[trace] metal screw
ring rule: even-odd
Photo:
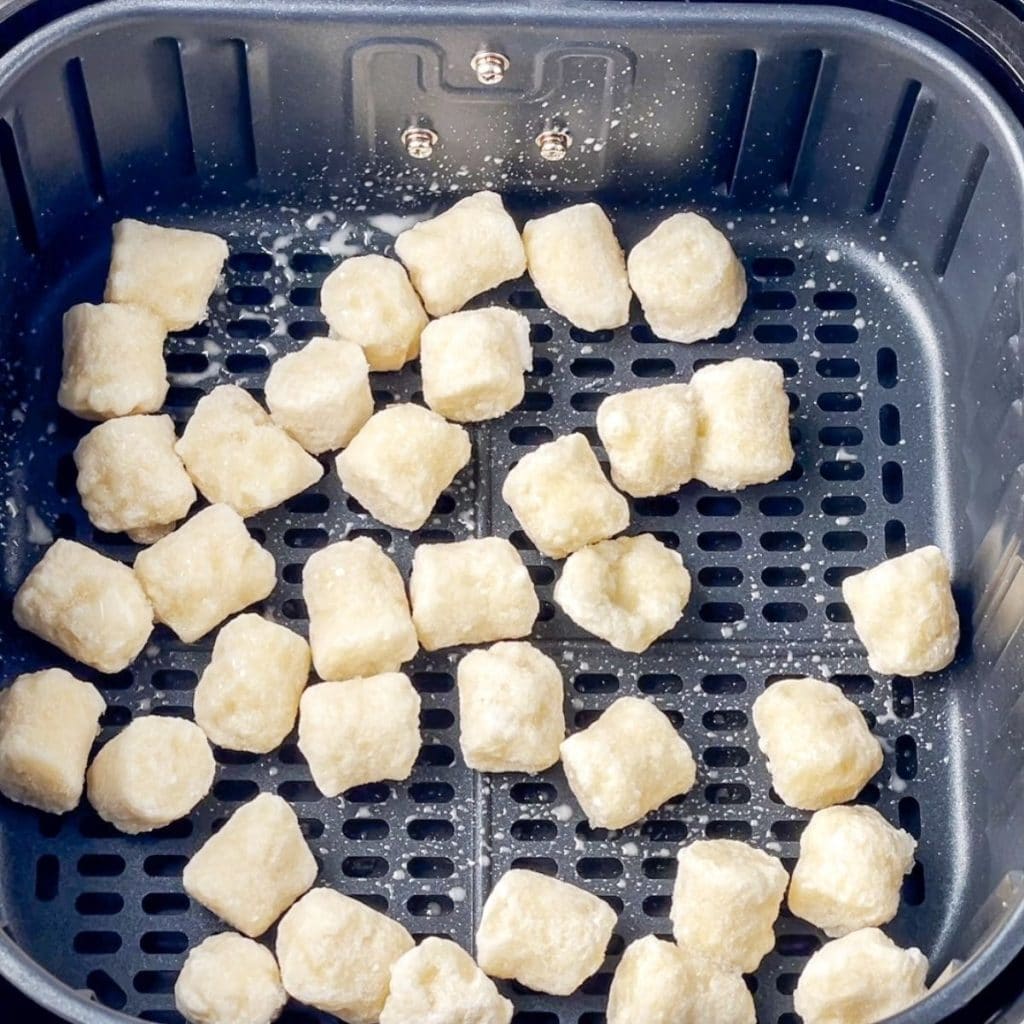
[[[439,140],[438,134],[429,128],[418,126],[407,127],[402,133],[401,140],[409,156],[415,159],[426,159],[432,156],[434,148]]]
[[[497,85],[503,80],[504,76],[510,65],[509,59],[502,53],[491,51],[480,51],[474,55],[470,62],[470,66],[476,73],[478,81],[483,85]]]
[[[563,129],[546,129],[535,139],[541,158],[547,161],[560,161],[564,159],[572,142],[572,138],[569,132]]]

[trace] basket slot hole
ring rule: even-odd
[[[144,933],[140,940],[140,947],[143,952],[152,955],[177,955],[185,952],[189,945],[188,936],[182,932],[172,931],[168,932],[162,931]]]
[[[516,445],[538,445],[553,440],[554,434],[550,428],[539,425],[513,427],[509,432],[509,440]]]
[[[414,917],[440,917],[450,915],[454,910],[454,902],[449,896],[442,894],[432,894],[428,895],[418,894],[409,898],[407,902],[407,908]]]
[[[451,859],[444,857],[413,857],[407,862],[406,869],[411,877],[421,879],[437,879],[450,877],[455,871],[455,866]]]
[[[248,317],[229,321],[226,326],[226,331],[229,337],[235,339],[258,340],[268,337],[273,329],[268,320]]]
[[[421,671],[413,674],[412,680],[417,691],[422,694],[436,694],[449,692],[454,688],[455,680],[451,673]]]
[[[755,340],[763,344],[792,344],[798,339],[798,332],[793,326],[786,324],[760,324],[755,327],[753,332]]]
[[[388,861],[383,858],[366,856],[351,856],[343,859],[341,867],[342,872],[345,876],[358,879],[379,878],[384,876],[388,873],[389,867]]]
[[[860,395],[854,392],[824,392],[818,396],[817,403],[820,409],[829,412],[850,412],[859,410],[862,405],[862,399]]]
[[[114,1010],[120,1010],[124,1008],[127,1002],[127,994],[105,970],[93,970],[86,976],[86,986],[93,992],[100,1003]]]
[[[347,819],[343,824],[343,833],[346,838],[361,841],[374,841],[386,838],[389,834],[390,828],[387,822],[381,819],[365,818]]]
[[[318,549],[326,546],[329,541],[329,536],[326,530],[319,528],[294,528],[285,531],[283,538],[285,545],[294,549]]]
[[[348,894],[354,899],[366,906],[380,913],[386,914],[389,908],[389,901],[385,896],[374,893],[357,893],[353,892]]]
[[[898,363],[897,356],[894,350],[884,346],[878,350],[876,358],[877,374],[880,385],[888,389],[895,387],[898,382]]]
[[[582,378],[610,377],[614,372],[614,365],[610,359],[586,356],[573,359],[570,364],[570,371],[574,376]]]
[[[420,724],[422,729],[429,730],[445,730],[451,727],[454,723],[454,716],[452,712],[444,708],[426,708],[421,710],[420,717]]]
[[[318,819],[314,818],[300,817],[299,822],[300,830],[303,836],[308,840],[318,839],[324,834],[325,828],[324,823]]]
[[[679,513],[680,505],[679,500],[671,496],[659,496],[648,498],[638,498],[633,501],[634,508],[638,515],[653,517],[672,517]]]
[[[705,828],[705,836],[709,839],[729,839],[741,841],[749,841],[753,833],[752,827],[749,822],[738,820],[714,820],[708,822]]]
[[[646,323],[631,325],[630,332],[631,337],[636,343],[644,344],[661,343],[662,339],[657,337]]]
[[[742,507],[740,501],[734,497],[724,496],[707,496],[698,499],[696,506],[699,514],[703,516],[714,517],[732,517],[739,514]]]
[[[893,404],[884,404],[879,411],[879,427],[881,440],[887,445],[898,445],[901,439],[901,426],[899,409]]]
[[[416,841],[442,841],[451,839],[454,834],[454,825],[449,821],[438,819],[419,819],[408,822],[406,827],[409,837]]]
[[[638,689],[645,694],[681,693],[683,686],[682,678],[676,674],[664,673],[648,673],[640,676],[638,680]]]
[[[600,716],[602,712],[601,709],[591,708],[576,711],[573,718],[574,725],[580,729],[585,729],[595,722]]]
[[[507,300],[512,307],[518,309],[544,309],[545,305],[540,295],[537,291],[526,289],[521,289],[510,293]]]
[[[554,571],[550,566],[542,565],[528,565],[527,569],[532,582],[536,585],[543,586],[549,585],[554,582],[555,575]]]
[[[847,697],[858,695],[869,694],[874,690],[874,681],[871,676],[863,674],[834,674],[829,680],[840,688]]]
[[[923,863],[917,861],[910,872],[905,878],[902,885],[902,898],[905,903],[911,906],[919,906],[925,901],[925,876]]]
[[[273,267],[273,258],[269,253],[251,252],[239,252],[231,255],[228,260],[228,266],[230,270],[241,273],[266,273],[271,271]]]
[[[898,815],[901,828],[908,832],[914,839],[920,839],[921,833],[921,814],[919,802],[912,797],[905,797],[900,799],[898,806]]]
[[[449,746],[444,744],[423,745],[416,760],[416,765],[420,767],[447,767],[454,763],[455,757],[453,749]]]
[[[894,557],[904,554],[907,550],[906,526],[899,520],[888,520],[885,525],[884,532],[886,557]]]
[[[761,572],[761,579],[765,586],[774,588],[803,586],[807,579],[806,572],[798,567],[768,567]]]
[[[215,798],[228,802],[238,802],[247,801],[255,797],[259,791],[259,786],[255,780],[247,779],[221,779],[213,786],[213,793]]]
[[[193,374],[202,373],[209,368],[209,357],[203,352],[170,352],[165,355],[166,370],[170,374]]]
[[[771,602],[764,605],[762,613],[765,620],[771,622],[792,623],[806,621],[809,612],[804,604],[797,602]]]
[[[291,268],[301,273],[325,274],[331,270],[334,265],[332,257],[326,253],[312,252],[297,252],[292,254],[290,261]]]
[[[760,543],[764,550],[772,552],[792,552],[804,550],[806,542],[804,536],[796,531],[771,531],[761,534]]]
[[[79,858],[77,865],[78,874],[84,877],[117,877],[124,873],[126,867],[126,863],[123,857],[113,854],[86,854]]]
[[[553,370],[553,364],[551,360],[545,357],[540,357],[534,356],[532,369],[527,373],[527,377],[541,378],[552,375]]]
[[[288,780],[278,785],[277,790],[278,795],[289,801],[300,802],[315,802],[321,799],[322,795],[313,782],[306,780]]]
[[[702,605],[699,613],[702,621],[713,623],[732,623],[744,619],[744,608],[736,602],[707,602]]]
[[[83,955],[109,955],[119,951],[122,945],[122,938],[117,932],[107,931],[84,931],[76,934],[73,941],[73,948],[76,953]]]
[[[805,958],[809,957],[821,947],[821,940],[816,936],[808,934],[787,934],[778,936],[775,949],[781,956]]]
[[[698,574],[698,579],[701,584],[708,587],[736,587],[743,581],[743,572],[736,567],[703,567]]]
[[[577,327],[570,327],[569,334],[571,339],[575,342],[582,344],[606,344],[612,341],[615,333],[611,330],[602,330],[590,332]]]
[[[557,788],[550,783],[532,782],[522,782],[513,784],[510,790],[511,799],[519,804],[534,805],[553,804],[558,795]]]
[[[735,694],[745,692],[746,688],[746,681],[743,676],[736,674],[710,674],[704,676],[701,681],[701,686],[704,692],[715,695]]]
[[[159,854],[147,857],[143,863],[143,870],[149,877],[181,877],[188,860],[188,856],[180,855],[169,855]]]
[[[897,776],[904,780],[911,780],[916,777],[918,768],[916,743],[913,737],[909,735],[900,735],[895,742],[895,768]]]
[[[831,566],[824,571],[823,578],[828,586],[841,587],[843,581],[863,571],[860,567],[838,566]]]
[[[353,787],[345,791],[345,799],[352,803],[365,804],[383,804],[392,796],[391,786],[384,782],[375,782]]]
[[[898,504],[902,501],[904,493],[903,474],[900,464],[892,461],[883,464],[882,471],[882,486],[883,496],[889,504]]]
[[[855,326],[847,324],[825,324],[817,326],[814,332],[816,339],[824,344],[852,344],[858,341],[859,333]]]
[[[804,510],[803,500],[795,496],[778,495],[764,497],[759,502],[759,510],[764,515],[772,517],[795,517],[801,515]]]
[[[816,365],[816,371],[818,375],[826,379],[855,378],[860,374],[860,366],[857,360],[850,358],[825,358],[818,361]]]
[[[849,310],[856,308],[857,300],[855,295],[846,291],[823,291],[815,293],[813,301],[816,307],[826,311]]]
[[[796,305],[796,299],[793,292],[777,290],[769,290],[755,293],[751,297],[753,309],[764,311],[779,311],[793,309]]]
[[[327,337],[329,330],[325,321],[298,320],[288,324],[287,329],[288,335],[295,340],[306,341],[320,337]]]
[[[303,599],[299,598],[290,598],[282,602],[281,609],[283,615],[288,619],[294,621],[304,621],[308,619],[308,609]]]
[[[233,285],[228,290],[227,294],[228,302],[235,305],[252,306],[259,306],[269,304],[272,299],[272,294],[268,288],[262,285]]]
[[[577,392],[570,397],[570,404],[572,408],[578,411],[588,412],[595,411],[607,396],[605,392]]]
[[[612,674],[583,673],[576,676],[574,680],[574,686],[577,691],[583,693],[612,693],[617,691],[619,687],[619,678]]]
[[[847,623],[852,622],[852,614],[846,604],[841,602],[834,602],[826,605],[825,611],[827,619],[832,622],[839,623]]]
[[[377,528],[362,527],[350,530],[347,535],[347,539],[355,539],[364,537],[372,540],[380,546],[385,549],[390,547],[392,543],[392,536],[390,532],[381,528]]]
[[[858,461],[846,459],[834,461],[826,461],[821,464],[820,473],[823,479],[830,482],[851,482],[861,480],[865,475],[864,465]]]
[[[863,498],[856,496],[829,496],[822,499],[821,506],[823,514],[836,517],[864,515],[866,509],[866,503]]]
[[[52,901],[57,895],[59,889],[60,871],[60,861],[54,854],[45,854],[36,861],[35,882],[35,894],[37,899],[43,902]]]
[[[88,892],[79,894],[75,902],[75,911],[84,916],[113,916],[119,914],[124,906],[124,898],[119,893],[109,892]]]
[[[550,841],[557,837],[557,826],[555,822],[544,820],[520,819],[512,824],[510,831],[511,837],[515,840],[525,842]]]
[[[703,727],[710,731],[735,731],[745,728],[748,722],[746,714],[738,709],[712,709],[704,713],[702,720]]]
[[[144,913],[151,916],[157,916],[181,914],[187,912],[190,906],[190,899],[185,893],[167,892],[146,893],[142,900],[142,908]]]
[[[558,865],[556,861],[551,858],[543,857],[517,857],[511,863],[511,868],[519,868],[527,870],[533,870],[550,877],[557,877],[558,871]]]
[[[714,746],[706,748],[703,754],[703,759],[706,765],[711,768],[742,767],[749,763],[750,756],[746,748],[735,746]]]
[[[846,425],[848,426],[829,426],[822,428],[819,432],[819,441],[824,445],[836,447],[843,446],[857,446],[863,443],[863,433],[858,427]]]
[[[645,898],[642,903],[642,910],[645,915],[650,917],[667,918],[669,915],[671,907],[671,895],[653,895]]]
[[[621,877],[624,870],[622,863],[619,859],[610,857],[584,857],[577,860],[576,871],[581,878],[588,879],[609,879]]]
[[[171,386],[168,391],[164,405],[171,409],[186,410],[191,410],[204,394],[200,389],[192,387]]]
[[[128,724],[132,719],[132,712],[130,708],[117,705],[109,705],[100,717],[100,724],[105,728],[118,728]],[[101,837],[108,834],[104,829],[109,825],[96,817],[87,816],[82,822],[88,821],[90,823],[85,827],[92,827],[98,830],[95,835],[89,834],[83,829],[83,835],[90,837]],[[117,835],[116,829],[112,834]]]
[[[285,507],[289,512],[303,514],[322,514],[328,511],[330,504],[329,496],[319,493],[312,492],[300,494],[289,499],[285,503]]]
[[[864,551],[867,546],[867,537],[859,531],[829,531],[823,535],[822,542],[827,551],[839,552]]]
[[[320,303],[320,288],[313,286],[300,286],[292,289],[289,294],[289,300],[294,306],[301,307],[318,307]]]
[[[708,785],[705,789],[705,797],[708,803],[720,805],[739,805],[749,803],[751,799],[751,791],[747,785],[740,783],[718,783]]]
[[[530,391],[525,393],[523,401],[520,404],[520,408],[525,411],[538,412],[547,411],[551,409],[554,403],[553,396],[544,392],[534,391]]]
[[[752,263],[751,272],[755,277],[766,278],[775,278],[792,276],[795,271],[795,264],[791,259],[784,257],[756,257]]]
[[[894,714],[900,718],[909,718],[913,716],[915,709],[914,687],[911,679],[897,676],[892,679],[892,704]]]
[[[640,358],[633,361],[631,365],[631,370],[634,375],[641,378],[671,377],[676,371],[675,363],[671,360],[666,358]]]
[[[138,993],[145,994],[167,994],[172,992],[178,975],[177,971],[148,970],[137,972],[133,979],[133,986]]]
[[[698,547],[705,551],[735,551],[740,549],[742,545],[742,539],[738,533],[731,531],[706,531],[699,534],[697,539]]]
[[[794,842],[799,840],[808,822],[801,820],[782,820],[772,823],[770,830],[773,837],[781,841],[788,842]]]

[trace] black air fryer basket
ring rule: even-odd
[[[618,834],[588,827],[557,768],[540,777],[476,776],[460,762],[453,652],[419,655],[409,670],[423,699],[424,747],[411,779],[321,799],[293,740],[266,757],[219,751],[215,790],[189,818],[145,837],[119,835],[87,806],[58,819],[0,801],[0,972],[42,1004],[81,1024],[112,1024],[124,1016],[178,1023],[171,989],[187,949],[222,926],[182,892],[186,859],[239,804],[266,790],[292,801],[327,883],[389,913],[416,934],[447,934],[468,948],[491,883],[512,865],[547,871],[603,895],[621,914],[607,963],[574,997],[558,1000],[508,986],[522,1024],[600,1024],[612,972],[625,942],[666,932],[676,849],[687,838],[747,839],[792,863],[806,816],[774,798],[750,721],[750,704],[772,678],[802,673],[835,680],[868,715],[886,750],[885,768],[860,797],[920,838],[919,856],[890,935],[929,954],[932,980],[953,960],[963,964],[949,982],[898,1021],[932,1023],[976,1002],[1024,946],[1024,592],[1024,374],[1020,347],[1024,190],[1020,24],[1003,6],[894,3],[869,13],[836,6],[578,2],[346,3],[339,0],[114,0],[93,5],[15,4],[0,25],[0,466],[3,482],[2,677],[66,661],[12,624],[9,600],[52,536],[74,537],[128,562],[136,551],[125,539],[94,532],[77,501],[71,451],[87,426],[56,409],[62,311],[102,293],[112,221],[126,215],[225,235],[232,255],[207,323],[170,338],[168,411],[181,424],[205,391],[231,380],[259,396],[272,358],[325,333],[317,287],[342,254],[389,251],[401,226],[479,188],[500,190],[517,220],[579,200],[601,201],[627,250],[667,213],[696,208],[728,233],[747,269],[751,295],[736,328],[691,347],[657,341],[638,313],[618,332],[583,333],[546,308],[525,277],[476,301],[512,305],[531,319],[534,360],[525,402],[507,417],[474,427],[474,457],[419,532],[388,531],[346,500],[333,471],[310,491],[248,523],[277,559],[281,583],[261,611],[304,633],[301,568],[310,552],[344,536],[374,536],[406,571],[417,542],[508,535],[523,553],[543,602],[536,637],[564,668],[569,726],[579,728],[620,695],[645,694],[674,716],[700,763],[697,788]],[[680,625],[644,655],[624,655],[582,633],[551,602],[556,567],[533,550],[498,494],[506,469],[532,446],[576,429],[596,444],[594,412],[604,394],[690,375],[694,367],[740,354],[778,361],[791,396],[798,465],[780,481],[727,496],[691,483],[675,496],[632,501],[632,531],[650,531],[681,552],[694,577],[694,595]],[[911,680],[871,674],[839,589],[851,570],[933,541],[951,555],[965,641],[955,666],[936,677]],[[191,716],[191,695],[212,641],[186,647],[160,627],[136,665],[117,676],[91,675],[109,702],[101,742],[141,713]],[[761,1024],[796,1024],[790,994],[821,934],[785,912],[755,983]],[[416,370],[374,376],[377,404],[419,398]],[[481,85],[469,62],[481,50],[508,57],[503,81]],[[545,161],[536,140],[546,131],[572,140],[562,161]],[[407,153],[408,128],[429,129],[437,138],[427,159]],[[294,1006],[282,1020],[296,1024],[330,1019]]]

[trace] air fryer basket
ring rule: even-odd
[[[321,799],[293,740],[266,758],[219,751],[215,791],[190,818],[146,837],[120,836],[87,808],[57,819],[0,801],[0,971],[45,1004],[84,1024],[125,1018],[177,1022],[171,990],[186,949],[221,925],[182,893],[186,858],[242,801],[269,790],[292,800],[321,867],[320,879],[389,912],[417,934],[447,934],[468,947],[491,881],[514,864],[550,872],[600,893],[622,913],[607,965],[574,996],[560,1001],[508,986],[523,1024],[599,1024],[617,954],[640,934],[665,934],[675,850],[683,839],[745,838],[792,861],[805,817],[774,798],[748,715],[752,701],[773,676],[810,674],[835,680],[867,713],[887,749],[885,767],[861,797],[920,837],[919,859],[890,934],[927,952],[935,975],[953,958],[967,962],[951,982],[899,1020],[932,1023],[969,1001],[1002,970],[1024,943],[1024,707],[1018,697],[1024,660],[1021,281],[1024,139],[1019,122],[977,69],[923,33],[885,18],[833,8],[587,3],[441,4],[128,0],[95,5],[36,31],[0,61],[0,252],[3,260],[0,455],[5,492],[0,656],[4,675],[66,661],[12,625],[9,599],[52,535],[77,538],[128,561],[135,548],[91,528],[76,497],[71,450],[87,426],[56,409],[62,310],[101,294],[112,220],[125,215],[220,232],[233,253],[207,323],[170,339],[168,411],[182,423],[205,390],[232,380],[258,395],[272,358],[327,332],[318,310],[318,283],[342,254],[390,250],[400,226],[480,187],[502,191],[517,219],[591,197],[606,206],[627,249],[668,212],[695,207],[728,232],[748,270],[752,293],[736,329],[688,348],[655,340],[637,311],[619,332],[583,333],[546,309],[526,278],[476,301],[508,303],[530,317],[535,360],[522,407],[474,430],[474,458],[417,533],[387,530],[344,497],[335,475],[249,525],[277,558],[281,583],[261,611],[304,632],[300,569],[312,549],[359,532],[381,541],[406,573],[415,544],[497,533],[520,547],[543,601],[536,635],[565,671],[569,725],[580,727],[621,694],[648,694],[679,722],[701,765],[696,789],[618,834],[587,828],[559,770],[536,777],[474,775],[460,761],[453,673],[460,651],[419,655],[410,670],[423,699],[424,751],[407,783],[366,785],[338,800]],[[557,565],[537,555],[499,497],[504,472],[531,446],[575,429],[597,444],[593,414],[603,394],[688,376],[695,366],[743,354],[779,361],[790,391],[799,467],[778,482],[730,496],[689,484],[676,496],[632,501],[632,531],[652,531],[683,554],[696,586],[682,623],[644,656],[623,655],[581,633],[550,600]],[[869,673],[838,588],[849,570],[935,540],[952,556],[966,639],[957,665],[935,679],[883,679]],[[211,640],[186,648],[162,628],[130,671],[93,678],[109,702],[101,743],[142,712],[186,716]],[[784,912],[776,945],[755,978],[760,1022],[795,1024],[790,998],[799,971],[822,936]],[[375,376],[377,404],[419,398],[415,369]],[[482,48],[506,53],[511,65],[501,85],[480,86],[468,62]],[[409,125],[429,126],[439,138],[431,159],[411,160],[400,140]],[[574,142],[563,162],[544,162],[533,140],[549,128],[568,130]],[[283,1019],[293,1024],[329,1018],[294,1006]]]

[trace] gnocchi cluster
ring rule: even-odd
[[[622,326],[635,293],[655,333],[688,344],[733,325],[746,297],[746,275],[724,235],[692,212],[667,218],[625,256],[605,211],[585,203],[528,222],[521,235],[498,195],[481,191],[398,236],[394,259],[372,254],[345,259],[324,281],[320,301],[332,334],[276,361],[265,384],[266,408],[242,388],[222,384],[200,400],[180,437],[165,414],[164,336],[202,320],[228,250],[217,236],[124,220],[117,224],[104,302],[67,311],[59,405],[95,424],[74,452],[81,503],[97,529],[125,533],[142,548],[131,567],[72,541],[57,540],[23,582],[13,602],[16,622],[98,673],[119,673],[136,659],[160,622],[188,645],[219,629],[194,697],[194,721],[140,716],[88,759],[106,705],[95,686],[58,667],[22,675],[0,693],[0,792],[53,814],[74,809],[84,792],[99,815],[129,835],[158,829],[190,813],[213,787],[212,746],[258,754],[276,749],[295,728],[315,786],[331,799],[362,783],[408,778],[420,748],[420,698],[402,667],[419,652],[471,645],[456,666],[462,758],[477,772],[542,772],[561,762],[571,791],[592,827],[620,830],[695,786],[698,765],[672,720],[649,700],[622,696],[586,727],[567,738],[559,664],[529,640],[541,606],[525,564],[509,540],[493,536],[417,547],[408,585],[387,552],[369,538],[339,539],[308,557],[302,579],[309,639],[246,609],[268,597],[277,582],[274,558],[251,536],[244,519],[282,503],[320,480],[326,452],[345,491],[385,525],[416,531],[473,455],[469,424],[502,416],[520,403],[532,361],[528,320],[508,308],[461,308],[471,299],[528,271],[547,306],[588,332]],[[917,949],[901,950],[878,930],[897,914],[902,879],[913,867],[916,842],[870,807],[848,805],[883,764],[883,751],[858,708],[832,682],[796,677],[775,682],[753,703],[754,726],[780,800],[811,812],[791,878],[777,857],[735,840],[697,840],[680,848],[671,909],[673,942],[647,935],[625,948],[609,991],[608,1024],[643,1024],[661,1020],[753,1024],[754,1004],[743,979],[772,948],[781,903],[833,939],[812,956],[794,997],[806,1024],[870,1024],[922,997],[927,962]],[[179,1010],[195,1024],[271,1024],[290,997],[356,1024],[510,1024],[513,1008],[490,978],[507,979],[554,996],[571,994],[600,968],[618,920],[600,897],[536,871],[512,868],[493,885],[479,921],[475,959],[446,938],[415,941],[402,925],[329,887],[315,887],[318,869],[293,809],[277,795],[257,795],[197,850],[184,871],[184,890],[229,926],[190,951],[174,990]],[[622,651],[641,654],[682,619],[692,584],[682,558],[652,535],[620,536],[631,522],[627,498],[670,494],[692,479],[726,491],[775,480],[793,465],[788,399],[777,364],[743,358],[705,366],[684,382],[610,395],[597,409],[596,430],[610,463],[610,481],[586,437],[575,432],[536,447],[507,472],[500,494],[537,550],[563,562],[554,600],[579,627]],[[908,675],[937,671],[951,662],[959,636],[948,567],[939,549],[929,546],[847,579],[842,588],[873,670]],[[369,372],[396,370],[418,357],[426,407],[409,402],[374,411]],[[257,941],[276,923],[274,953]]]

